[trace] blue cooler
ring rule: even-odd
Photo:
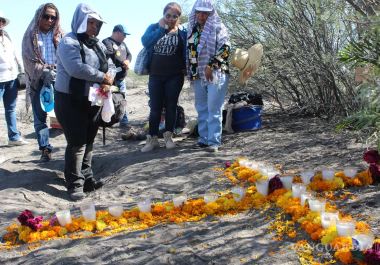
[[[261,122],[262,106],[245,106],[241,108],[233,110],[232,119],[232,128],[234,131],[249,130],[257,130],[261,128]]]

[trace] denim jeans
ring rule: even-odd
[[[165,131],[174,131],[178,98],[183,86],[184,82],[184,76],[181,72],[181,74],[169,75],[150,75],[149,80],[149,85],[150,105],[149,128],[149,134],[153,136],[154,135],[158,135],[162,109],[165,101]]]
[[[34,126],[37,139],[39,147],[39,151],[40,150],[48,149],[50,153],[53,149],[53,148],[49,143],[49,129],[47,123],[47,113],[42,109],[40,101],[40,93],[43,86],[43,82],[41,81],[40,81],[37,92],[36,93],[32,100],[32,109],[34,117]]]
[[[194,82],[195,103],[195,107],[197,111],[198,115],[198,130],[200,137],[198,142],[208,145],[214,145],[219,146],[221,145],[222,125],[222,110],[225,99],[226,91],[228,85],[229,79],[229,74],[221,74],[220,84],[213,84],[206,81],[202,80],[198,77]]]
[[[8,135],[9,140],[13,141],[17,141],[20,137],[20,133],[17,129],[16,111],[15,110],[17,100],[18,90],[17,84],[15,80],[11,81],[5,82],[0,82],[0,100],[3,99],[3,101],[5,112],[5,117],[7,125]]]
[[[126,98],[126,83],[125,79],[122,80],[116,80],[115,82],[115,86],[117,86],[121,92],[123,92]],[[129,124],[129,122],[127,116],[127,110],[125,110],[122,120],[121,120],[119,125],[122,125]]]

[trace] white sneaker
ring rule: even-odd
[[[172,132],[168,131],[167,130],[164,134],[164,138],[165,144],[167,149],[172,149],[176,147],[176,146],[172,139]]]
[[[141,152],[148,152],[152,151],[152,150],[160,147],[159,144],[158,140],[158,136],[156,136],[156,135],[152,137],[151,135],[147,135],[146,144],[141,150]]]
[[[19,139],[15,141],[9,140],[8,143],[9,146],[20,146],[27,145],[30,143],[26,141],[21,137]]]

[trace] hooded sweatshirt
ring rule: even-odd
[[[88,96],[89,88],[95,83],[102,83],[104,79],[104,73],[98,70],[100,66],[99,58],[98,57],[93,49],[89,49],[83,44],[83,48],[86,56],[85,63],[82,62],[82,58],[80,54],[80,45],[77,36],[77,31],[87,14],[95,13],[98,14],[92,7],[83,3],[78,5],[74,14],[71,26],[72,31],[62,38],[58,46],[57,53],[57,74],[56,78],[55,89],[60,92],[69,94],[70,77],[86,80],[85,91],[83,96]],[[100,41],[95,45],[99,45],[104,52],[106,49],[105,47]],[[111,60],[107,61],[112,64]]]

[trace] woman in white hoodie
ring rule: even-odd
[[[22,139],[20,133],[17,129],[17,122],[15,109],[17,100],[18,89],[16,79],[20,72],[24,72],[22,63],[18,53],[16,53],[14,46],[8,33],[3,29],[10,23],[9,19],[5,18],[2,12],[0,10],[0,100],[3,99],[4,108],[8,131],[8,139],[9,137],[8,145],[15,146],[28,144],[28,142]]]

